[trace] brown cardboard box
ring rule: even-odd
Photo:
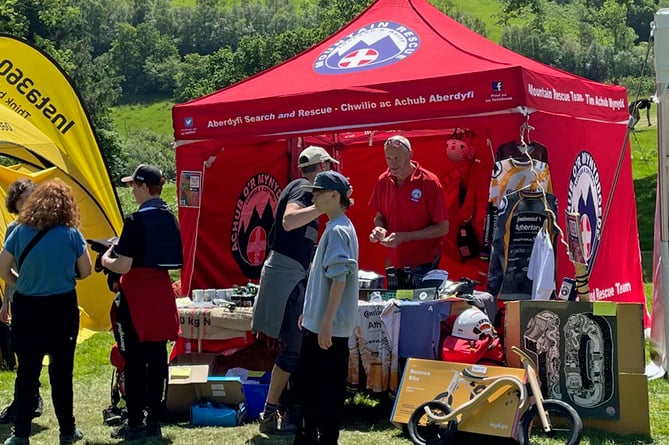
[[[645,374],[633,374],[623,373],[619,375],[620,391],[620,415],[618,420],[590,419],[583,419],[585,429],[591,428],[593,429],[607,431],[619,434],[641,434],[650,437],[648,386],[648,381]]]
[[[216,354],[210,353],[191,353],[177,356],[171,363],[168,369],[168,384],[166,406],[168,411],[176,415],[188,416],[191,405],[200,399],[198,391],[202,391],[197,386],[207,384],[207,380],[212,370]]]
[[[455,373],[474,365],[431,360],[426,360],[410,358],[407,362],[391,417],[392,422],[406,424],[414,411],[420,404],[429,401],[446,390]],[[493,394],[472,413],[472,415],[458,423],[458,430],[483,434],[489,434],[504,437],[512,437],[516,432],[518,399],[515,389],[510,385],[501,388]],[[524,382],[526,373],[521,369],[491,366],[476,365],[478,369],[483,370],[486,376],[512,375]],[[453,398],[452,406],[456,407],[469,400],[471,396],[467,384],[461,384]]]
[[[520,361],[516,355],[510,352],[510,347],[514,345],[524,349],[521,340],[520,318],[523,307],[545,308],[558,313],[565,310],[569,307],[579,307],[581,312],[597,313],[597,308],[607,307],[606,305],[615,305],[614,315],[617,320],[617,327],[615,333],[618,371],[622,373],[645,373],[645,350],[643,330],[643,305],[636,303],[591,302],[537,301],[514,301],[506,303],[505,326],[505,336],[506,358],[508,366],[521,367]]]
[[[641,304],[629,303],[592,302],[517,301],[506,304],[505,333],[506,359],[509,366],[520,366],[519,358],[509,350],[514,344],[529,353],[536,360],[537,355],[531,349],[542,349],[544,369],[538,371],[545,397],[561,399],[571,404],[578,411],[586,426],[622,434],[636,433],[649,435],[647,381],[644,375],[645,356],[643,330],[643,308]],[[595,320],[600,327],[608,327],[610,338],[602,342],[586,339],[587,326],[595,326]],[[596,378],[611,397],[603,397],[594,403],[583,396],[598,384]],[[582,369],[581,355],[574,348],[574,340],[579,338],[572,333],[579,332],[581,344],[579,349],[588,348],[587,369]],[[574,318],[585,316],[586,323],[578,325],[568,322]],[[548,384],[551,374],[555,379],[553,384]],[[554,353],[545,352],[553,345]],[[553,366],[552,372],[546,371]]]

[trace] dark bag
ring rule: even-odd
[[[12,347],[11,340],[11,336],[10,327],[8,324],[0,322],[0,368],[11,370],[14,370],[16,366],[16,358]]]

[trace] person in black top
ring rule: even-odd
[[[261,433],[272,434],[294,432],[297,428],[285,420],[278,410],[279,401],[288,384],[290,376],[296,369],[302,338],[297,322],[303,308],[308,269],[312,259],[318,234],[318,218],[321,213],[312,203],[312,194],[302,189],[300,185],[311,185],[316,175],[322,171],[330,170],[333,163],[338,163],[324,148],[310,145],[300,153],[298,164],[304,177],[291,181],[282,192],[278,201],[274,223],[268,237],[269,254],[262,268],[258,293],[255,302],[252,323],[252,331],[261,333],[279,341],[280,350],[272,371],[269,389],[264,411],[261,415],[259,429]]]
[[[121,181],[130,185],[136,202],[139,206],[138,210],[125,218],[122,232],[117,244],[111,246],[101,257],[101,266],[120,276],[119,287],[111,312],[113,331],[120,352],[125,361],[124,372],[125,395],[128,418],[120,425],[112,429],[110,437],[130,441],[149,437],[162,438],[161,419],[165,403],[168,377],[167,342],[177,339],[180,326],[169,270],[180,269],[183,263],[181,239],[177,221],[166,202],[160,198],[165,181],[162,171],[153,165],[140,164],[131,176],[123,177]]]
[[[633,129],[640,120],[640,110],[645,109],[646,111],[647,122],[649,127],[652,125],[650,119],[650,110],[652,102],[652,98],[644,98],[633,101],[629,106],[630,113],[634,118]]]

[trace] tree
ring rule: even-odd
[[[119,75],[123,76],[122,85],[125,97],[135,94],[148,94],[165,93],[160,84],[152,76],[151,67],[177,57],[177,49],[169,37],[161,34],[154,26],[145,22],[135,27],[128,24],[121,25],[117,37],[113,42],[110,52],[112,63]]]

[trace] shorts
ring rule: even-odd
[[[276,360],[276,365],[287,372],[292,373],[296,370],[297,364],[297,359],[301,348],[303,332],[298,327],[298,320],[303,310],[306,285],[306,279],[299,282],[291,292],[286,302],[282,323],[279,335],[280,350]]]

